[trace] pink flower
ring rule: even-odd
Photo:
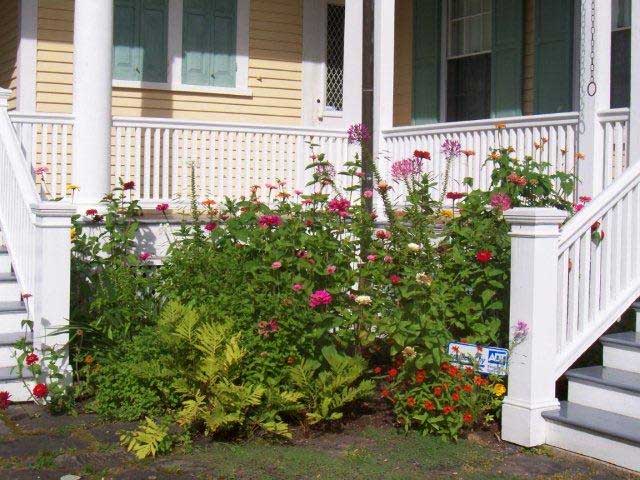
[[[151,254],[148,252],[141,252],[139,255],[139,260],[143,262],[147,260],[151,257]]]
[[[580,196],[579,199],[580,202],[583,203],[587,203],[591,201],[592,199],[592,197],[588,196]]]
[[[368,199],[372,198],[374,193],[373,191],[369,189],[370,190],[366,190],[363,192],[363,196]]]
[[[309,307],[314,308],[314,309],[320,306],[329,305],[332,301],[332,297],[330,293],[326,290],[317,290],[310,295],[308,305],[309,303]]]
[[[292,286],[292,290],[297,293],[303,290],[303,285],[298,283],[297,283]]]
[[[508,194],[502,193],[496,193],[491,196],[490,201],[491,206],[500,210],[500,211],[504,211],[511,208],[511,200]]]
[[[375,262],[377,258],[377,255],[373,254],[368,254],[366,258],[369,262]]]
[[[334,179],[336,175],[336,171],[334,166],[329,163],[325,163],[327,164],[322,164],[317,166],[315,170],[317,175],[319,176],[321,180],[325,180],[325,181]]]
[[[573,209],[574,213],[576,213],[580,211],[584,208],[585,205],[583,203],[573,204]]]
[[[279,330],[279,325],[276,319],[272,319],[268,321],[262,321],[258,322],[258,333],[264,337],[268,337],[270,334],[275,333]]]
[[[161,203],[163,204],[158,204],[156,207],[156,211],[161,212],[166,212],[169,208],[169,204],[167,203]]]
[[[422,158],[413,157],[393,162],[391,166],[391,177],[396,181],[405,181],[421,173],[422,169]]]
[[[389,276],[389,278],[390,282],[394,285],[395,285],[401,282],[401,277],[400,276],[396,274],[393,274]]]
[[[328,265],[326,269],[326,273],[330,275],[334,274],[336,272],[337,268],[335,265]]]
[[[366,125],[361,123],[352,125],[348,129],[348,143],[360,143],[365,142],[371,138],[370,134]]]
[[[205,230],[209,232],[210,232],[216,229],[217,228],[217,224],[214,222],[208,222],[204,227]]]
[[[277,189],[279,185],[271,183],[266,183],[265,186],[267,188],[270,190]]]
[[[303,193],[303,191],[298,189],[295,189],[294,192],[295,195],[302,195]]]
[[[455,140],[448,139],[443,142],[441,147],[441,151],[445,156],[447,158],[459,157],[461,153],[461,145],[459,141]]]
[[[278,227],[282,224],[282,220],[280,216],[276,215],[264,215],[259,218],[258,223],[259,227],[265,229],[271,227]]]
[[[42,167],[37,167],[34,171],[36,175],[42,175],[49,172],[49,171],[48,167],[44,166],[40,166]]]
[[[313,202],[314,201],[310,198],[305,198],[307,199],[303,199],[301,202],[302,205],[311,205]]]
[[[279,261],[274,261],[271,265],[271,269],[276,270],[280,269],[282,267],[282,263]]]
[[[377,238],[382,240],[386,240],[390,239],[392,235],[390,231],[384,229],[380,229],[375,232],[376,239]]]
[[[329,212],[336,213],[342,217],[348,216],[348,211],[350,207],[350,201],[342,197],[337,197],[328,202],[327,208]]]
[[[93,216],[98,214],[98,213],[97,209],[88,209],[85,214],[88,216]]]
[[[384,263],[388,263],[389,264],[393,262],[393,258],[391,256],[387,255],[385,257],[384,255],[383,261]]]

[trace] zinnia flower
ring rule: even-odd
[[[471,412],[465,412],[462,418],[463,418],[463,422],[468,423],[472,423],[473,421],[473,414],[472,416]]]
[[[372,301],[371,297],[367,295],[358,295],[360,296],[356,296],[354,300],[357,304],[365,306],[370,305],[371,305]]]
[[[396,377],[398,373],[398,370],[395,368],[390,368],[387,373],[389,377],[390,378],[392,379]]]
[[[419,371],[418,369],[415,375],[415,381],[418,385],[419,384],[423,383],[426,379],[426,371],[421,369]]]
[[[406,346],[402,351],[403,356],[407,357],[405,358],[410,358],[415,356],[416,354],[416,352],[414,348],[410,346]]]
[[[424,410],[431,411],[435,410],[435,406],[433,402],[429,400],[425,400],[423,403]]]
[[[433,281],[432,277],[424,272],[421,272],[416,274],[415,279],[417,283],[425,285],[431,285],[432,281]]]
[[[494,193],[490,198],[490,205],[495,208],[501,211],[507,210],[511,208],[511,200],[510,196],[505,193]]]
[[[481,250],[476,253],[476,260],[480,263],[485,264],[489,262],[492,258],[492,252],[488,250]]]
[[[506,392],[506,388],[503,384],[499,383],[498,383],[494,385],[493,390],[494,395],[498,397],[503,396]]]
[[[326,290],[317,290],[310,295],[308,303],[310,307],[315,309],[320,306],[329,305],[332,301],[332,297],[330,293]]]
[[[35,353],[31,353],[27,355],[25,359],[25,362],[27,366],[30,366],[38,362],[39,361],[39,357]]]
[[[303,290],[303,285],[298,283],[297,283],[292,286],[292,290],[297,293]]]
[[[34,171],[36,175],[42,175],[49,172],[49,171],[48,167],[44,166],[40,166],[42,167],[37,167]]]
[[[163,204],[158,204],[156,207],[156,211],[161,212],[166,212],[169,208],[169,204],[167,203],[161,203]]]
[[[434,396],[437,398],[441,397],[441,396],[443,392],[442,387],[441,387],[437,386],[439,387],[434,387],[433,392]]]
[[[414,157],[416,158],[430,160],[431,158],[430,152],[427,151],[415,150],[413,154]]]
[[[373,254],[368,254],[366,258],[369,262],[375,262],[377,258],[377,255]]]
[[[341,197],[337,197],[328,202],[327,207],[329,212],[336,213],[342,217],[348,216],[348,211],[351,205],[348,199]]]
[[[365,124],[359,123],[350,126],[347,131],[348,135],[348,143],[360,143],[368,141],[371,137],[371,136]]]
[[[37,383],[34,387],[32,391],[34,397],[39,398],[41,399],[46,397],[48,394],[48,389],[47,385],[42,383]]]
[[[133,190],[135,187],[135,182],[133,181],[130,181],[123,183],[123,187],[122,185],[123,190]]]
[[[415,407],[416,403],[416,401],[414,397],[411,396],[406,398],[406,403],[409,408],[411,408]]]
[[[379,239],[383,240],[387,240],[391,238],[392,235],[390,231],[384,229],[380,229],[375,232],[375,236]]]
[[[98,214],[98,211],[95,209],[89,209],[87,210],[86,211],[86,216],[93,216]]]
[[[592,197],[588,196],[580,196],[579,199],[579,201],[583,203],[587,203],[591,201],[592,199]]]
[[[453,406],[447,405],[443,407],[442,412],[445,415],[451,414],[454,410],[455,409]]]
[[[261,336],[266,337],[273,333],[276,333],[279,329],[279,325],[276,319],[272,319],[268,321],[262,321],[258,322],[258,332]]]
[[[373,190],[368,189],[370,190],[366,190],[363,192],[363,196],[368,199],[372,198],[374,193]]]
[[[139,260],[143,262],[147,260],[151,257],[151,254],[148,252],[141,252],[139,255]]]
[[[260,228],[264,228],[265,229],[270,227],[274,227],[274,228],[278,227],[282,224],[282,220],[280,216],[276,215],[262,215],[258,220],[258,224]]]
[[[279,261],[275,261],[271,264],[271,268],[274,270],[280,269],[282,267],[282,263]]]
[[[0,391],[0,410],[6,410],[9,406],[11,404],[11,400],[10,399],[11,395],[9,392],[5,391]]]
[[[393,257],[387,255],[383,257],[383,262],[389,264],[393,262]]]
[[[206,224],[205,223],[204,229],[209,232],[210,232],[216,229],[217,228],[217,224],[214,222],[210,222]]]
[[[412,252],[419,252],[421,249],[422,251],[422,246],[418,244],[414,243],[409,243],[407,246],[408,250]]]
[[[327,266],[326,270],[325,270],[327,274],[331,275],[335,273],[337,269],[338,268],[334,265],[331,265]]]
[[[396,285],[401,282],[401,278],[399,275],[395,274],[391,274],[389,277],[390,282],[394,285]]]
[[[449,192],[446,194],[446,198],[448,199],[455,200],[453,201],[463,198],[465,195],[465,193],[461,192]]]

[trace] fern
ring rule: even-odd
[[[138,459],[143,459],[150,456],[155,457],[158,453],[162,454],[170,451],[172,444],[172,440],[167,425],[155,423],[151,418],[147,417],[142,424],[139,425],[137,429],[131,432],[125,432],[120,435],[120,443],[126,447],[128,452],[133,452]]]

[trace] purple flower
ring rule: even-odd
[[[461,153],[461,145],[459,141],[450,139],[446,139],[443,143],[441,147],[442,152],[446,158],[450,158],[459,157]]]
[[[328,163],[326,164],[322,164],[317,166],[315,170],[317,175],[323,180],[332,180],[336,177],[336,172],[335,168],[332,164]]]
[[[348,132],[348,143],[361,143],[365,142],[371,138],[370,134],[367,128],[364,124],[360,123],[361,124],[355,124],[349,127]]]
[[[521,320],[517,322],[514,333],[513,342],[514,344],[518,344],[525,340],[529,332],[529,325],[525,322]]]
[[[508,194],[502,193],[497,193],[492,195],[490,199],[490,203],[492,207],[497,208],[502,211],[507,210],[511,208],[511,200]]]
[[[422,159],[415,157],[396,161],[391,166],[391,176],[396,181],[405,181],[410,178],[421,173],[422,169]]]

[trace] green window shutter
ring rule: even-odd
[[[115,0],[114,5],[114,37],[113,41],[114,45],[113,60],[113,78],[122,80],[141,80],[141,58],[139,44],[139,34],[140,4],[138,0]]]
[[[573,73],[573,8],[574,0],[536,0],[536,19],[535,86],[535,110],[538,114],[570,111],[572,107]]]
[[[414,0],[413,7],[413,63],[412,124],[423,124],[439,122],[439,115],[440,58],[441,42],[441,12],[439,0]]]
[[[192,85],[211,85],[211,79],[213,59],[211,32],[212,28],[210,21],[211,2],[206,0],[184,0],[183,7],[183,47],[182,70],[182,83]]]
[[[492,7],[492,40],[491,63],[491,111],[492,117],[520,116],[522,112],[522,87],[523,41],[523,0],[493,0]]]
[[[144,81],[157,82],[167,82],[167,0],[142,0],[141,38],[142,52],[143,57],[142,62],[142,77]]]
[[[236,77],[236,0],[216,0],[213,15],[213,61],[211,66],[212,84],[216,86],[227,87],[235,87]]]

